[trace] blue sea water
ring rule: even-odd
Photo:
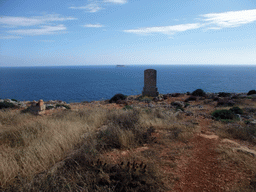
[[[157,69],[157,85],[159,93],[163,94],[179,92],[180,93],[192,92],[196,89],[200,88],[207,92],[248,92],[249,90],[256,89],[256,66],[246,66],[200,65],[150,65],[136,65],[132,66],[128,65],[124,67],[108,66],[76,66],[54,67],[4,67],[0,68],[0,98],[6,98],[29,101],[42,99],[45,100],[60,100],[68,102],[76,102],[109,99],[116,93],[122,93],[126,95],[134,95],[141,94],[144,84],[144,69]]]

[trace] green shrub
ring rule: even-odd
[[[246,94],[249,95],[256,94],[256,90],[251,90]]]
[[[12,103],[7,102],[3,101],[5,102],[0,102],[0,109],[7,108],[13,108],[16,106]]]
[[[175,110],[176,109],[177,112],[180,108],[181,111],[184,111],[184,108],[181,106],[176,106]]]
[[[145,97],[141,96],[137,99],[142,102],[149,103],[153,100],[153,97],[143,96]]]
[[[192,92],[193,97],[194,96],[205,96],[205,92],[201,89],[198,89]]]
[[[125,100],[126,98],[126,96],[120,93],[115,95],[109,100],[109,103],[115,103],[119,100]]]
[[[189,106],[190,104],[189,103],[185,103],[185,107],[184,105],[185,108]]]
[[[212,114],[212,116],[218,120],[233,120],[237,119],[237,116],[233,111],[229,110],[215,110]]]
[[[230,97],[232,95],[229,93],[223,92],[219,92],[218,95],[220,97]]]
[[[47,110],[53,109],[55,107],[53,106],[47,106],[46,109]]]
[[[219,100],[217,104],[217,106],[228,107],[230,107],[234,105],[236,103],[232,100],[228,100],[224,99],[226,100]]]
[[[191,96],[185,100],[185,102],[192,101],[196,101],[197,99],[197,97],[193,96]]]
[[[130,105],[126,105],[123,109],[125,110],[129,110],[133,109]]]
[[[71,107],[67,105],[61,104],[56,104],[56,108],[59,107],[65,107],[67,109],[71,109]]]
[[[171,105],[174,106],[175,106],[176,110],[176,111],[180,109],[180,110],[184,111],[184,109],[181,103],[179,102],[172,102]]]
[[[10,99],[13,101],[18,102],[18,100],[14,99]]]
[[[174,93],[170,95],[173,97],[178,97],[182,94],[178,93]]]
[[[230,109],[229,110],[236,114],[243,114],[243,110],[241,108],[237,107],[233,107]]]
[[[245,120],[244,122],[246,125],[250,124],[250,121],[249,120]]]

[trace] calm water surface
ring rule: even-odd
[[[123,67],[109,66],[80,66],[58,67],[22,67],[0,68],[0,98],[12,98],[20,100],[62,100],[68,102],[90,101],[94,100],[109,99],[116,93],[122,93],[128,95],[141,94],[144,83],[144,70],[152,68],[157,70],[157,84],[158,90],[161,94],[178,92],[183,93],[200,88],[207,92],[248,92],[249,90],[256,89],[256,66],[204,66],[178,66],[170,65],[138,66],[127,66]]]

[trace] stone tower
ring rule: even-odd
[[[44,111],[45,109],[46,108],[42,99],[40,99],[38,103],[39,109],[39,111]]]
[[[146,96],[155,97],[159,95],[157,94],[159,94],[157,90],[156,83],[157,71],[153,69],[148,69],[144,71],[144,86],[142,94],[142,96]]]

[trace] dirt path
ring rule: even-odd
[[[232,165],[228,165],[222,166],[218,160],[218,153],[216,152],[216,148],[219,143],[218,136],[209,134],[207,128],[209,123],[206,119],[201,119],[200,124],[201,132],[206,134],[195,134],[190,143],[193,147],[191,156],[187,160],[187,164],[179,170],[180,179],[176,184],[173,191],[186,192],[195,192],[212,191],[210,192],[219,191],[230,191],[233,185],[241,179],[241,173],[238,172],[235,167],[232,167]]]

